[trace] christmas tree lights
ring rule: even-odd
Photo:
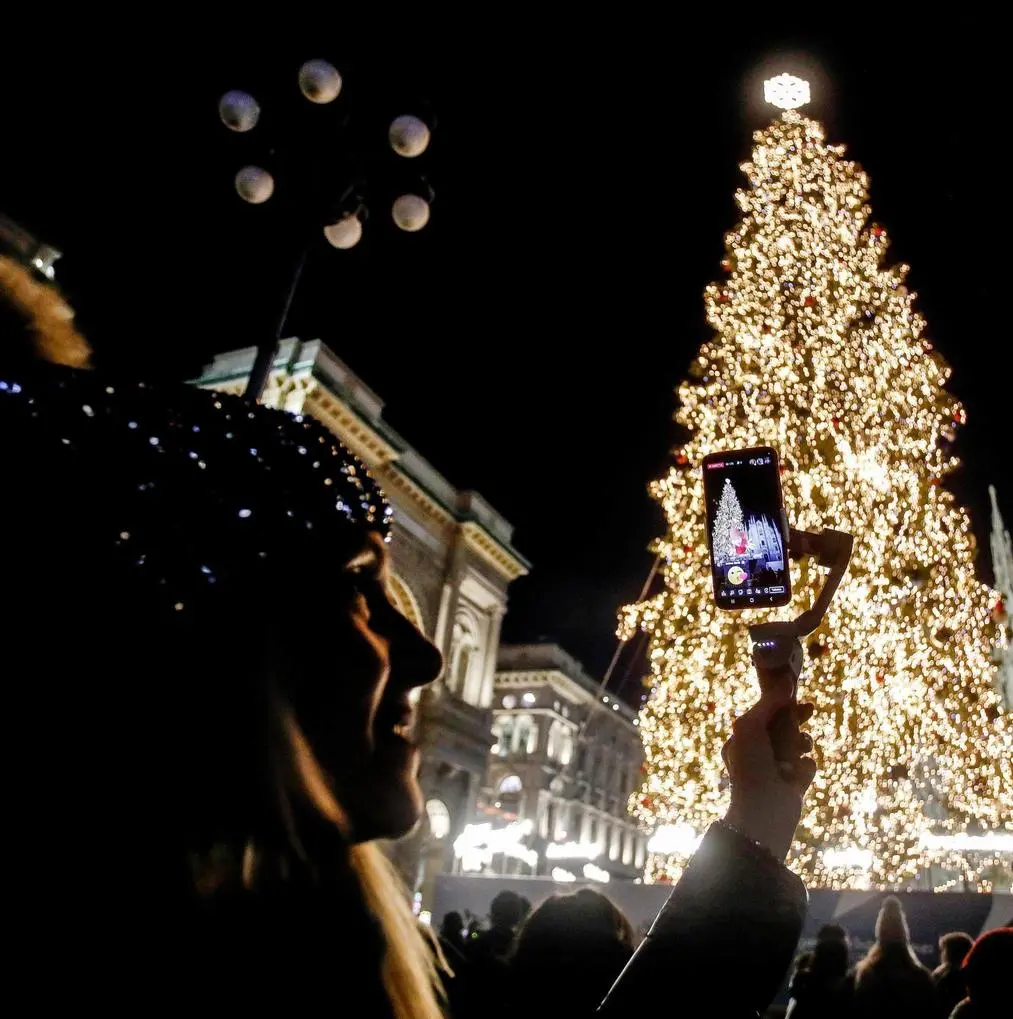
[[[869,217],[867,176],[839,147],[826,144],[822,126],[790,108],[755,137],[752,158],[741,167],[750,184],[736,195],[743,218],[726,237],[725,279],[705,289],[707,317],[715,332],[690,367],[691,379],[680,386],[677,419],[691,433],[668,474],[651,487],[668,520],[668,533],[658,543],[665,586],[656,598],[623,609],[619,636],[629,638],[639,627],[649,632],[652,694],[640,717],[646,752],[644,781],[630,808],[655,835],[646,875],[649,880],[677,879],[697,835],[726,809],[727,791],[720,751],[735,718],[756,699],[746,628],[764,615],[719,612],[712,599],[700,460],[718,449],[772,445],[780,451],[785,502],[793,526],[811,531],[830,526],[856,535],[851,568],[821,628],[809,638],[801,696],[817,705],[811,727],[820,771],[807,797],[789,865],[811,884],[828,887],[897,886],[933,862],[972,873],[983,890],[1011,863],[1001,840],[986,851],[953,849],[954,837],[978,833],[1013,834],[1013,717],[1003,712],[990,661],[997,632],[989,612],[996,599],[973,575],[974,540],[966,512],[940,483],[959,463],[950,448],[966,412],[944,388],[950,370],[923,335],[925,325],[904,282],[908,266],[883,264],[888,237]],[[822,580],[814,565],[792,564],[794,604],[766,618],[790,618],[811,601]],[[736,505],[723,501],[717,523],[734,531]]]

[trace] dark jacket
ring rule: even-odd
[[[937,1013],[941,1019],[948,1019],[953,1010],[959,1002],[963,1000],[967,992],[964,978],[959,965],[953,966],[944,963],[934,971],[932,975],[937,1002]]]
[[[793,977],[788,989],[792,999],[785,1019],[844,1019],[851,1015],[852,983],[848,976],[844,975],[827,979],[822,979],[807,968],[799,968]]]
[[[763,1011],[775,995],[792,960],[803,925],[808,897],[801,881],[767,853],[720,824],[711,827],[648,934],[597,1011],[608,1018],[649,1016],[682,1017],[712,1016],[727,1019],[751,1018]]]

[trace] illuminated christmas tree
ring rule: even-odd
[[[692,379],[680,386],[677,418],[691,436],[676,455],[676,466],[651,488],[665,512],[670,530],[659,542],[665,585],[658,597],[624,609],[619,635],[629,638],[639,626],[649,633],[653,691],[641,718],[647,756],[643,784],[631,808],[655,832],[647,878],[675,879],[703,829],[723,812],[728,798],[720,752],[734,718],[756,698],[746,627],[764,616],[717,611],[712,600],[700,462],[708,452],[770,444],[780,450],[786,507],[793,526],[811,531],[833,526],[856,535],[851,569],[820,629],[810,638],[801,694],[818,708],[812,724],[820,770],[806,801],[790,865],[811,884],[834,887],[894,886],[930,863],[966,866],[988,887],[983,862],[1007,866],[1009,857],[993,847],[1013,843],[1013,717],[1004,713],[993,679],[994,597],[974,576],[974,542],[967,515],[941,483],[958,462],[951,447],[965,410],[943,388],[950,370],[923,335],[924,323],[904,282],[907,266],[885,264],[886,231],[869,220],[866,174],[836,146],[826,145],[823,128],[794,109],[809,100],[806,83],[783,76],[766,84],[783,115],[754,136],[752,159],[741,167],[750,184],[736,195],[743,218],[726,237],[725,279],[705,289],[707,317],[715,332],[689,368]],[[823,575],[807,562],[792,564],[793,604],[768,618],[791,618],[810,603]]]
[[[713,543],[716,565],[724,565],[729,562],[736,561],[747,552],[748,544],[741,506],[729,479],[726,478],[715,519],[713,530]]]

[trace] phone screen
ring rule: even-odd
[[[703,466],[709,548],[715,600],[719,608],[734,610],[787,605],[791,598],[787,525],[784,511],[777,452],[772,447],[756,447],[710,454],[704,459]]]

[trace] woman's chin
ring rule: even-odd
[[[388,775],[381,781],[361,784],[353,806],[349,804],[348,810],[354,842],[362,842],[380,838],[394,840],[407,836],[417,827],[423,813],[423,794],[414,773],[402,773],[396,776]]]

